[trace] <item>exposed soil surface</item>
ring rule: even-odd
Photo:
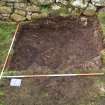
[[[72,18],[62,18],[58,17],[60,18],[52,18],[40,20],[38,22],[22,25],[22,26],[18,34],[18,36],[15,47],[14,48],[14,54],[11,62],[10,65],[11,68],[19,70],[27,70],[34,62],[34,67],[36,63],[39,66],[45,66],[49,68],[50,69],[61,69],[65,67],[63,66],[77,67],[86,62],[86,61],[90,61],[95,57],[99,56],[99,53],[102,48],[102,45],[101,36],[98,29],[99,29],[99,25],[97,20],[94,18],[90,18],[89,17],[87,26],[83,26],[83,24],[84,23],[80,22],[80,19]],[[31,68],[34,69],[34,68],[35,67]]]
[[[10,69],[14,69],[19,71],[24,74],[42,74],[61,73],[65,73],[78,72],[78,70],[83,69],[82,73],[83,71],[84,73],[84,68],[88,73],[88,68],[97,69],[101,67],[101,63],[100,59],[99,54],[102,49],[102,42],[99,23],[96,17],[88,17],[88,21],[86,26],[82,25],[84,24],[81,20],[80,18],[68,17],[64,18],[60,17],[56,17],[56,18],[51,17],[51,18],[42,19],[35,22],[24,24],[21,27],[18,33],[14,48],[14,53],[12,59],[10,63]],[[97,90],[95,86],[94,85],[94,81],[90,78],[83,77],[79,77],[75,78],[67,77],[63,78],[62,77],[58,78],[47,78],[27,79],[23,80],[23,82],[21,88],[17,88],[7,87],[7,105],[80,105],[80,100],[84,101],[90,99],[95,95],[92,94],[97,94]]]

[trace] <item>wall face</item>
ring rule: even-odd
[[[49,15],[57,15],[61,16],[76,15],[80,15],[82,10],[82,13],[85,15],[91,16],[95,15],[97,7],[98,6],[105,6],[105,2],[104,0],[100,0],[102,2],[99,2],[99,0],[95,0],[91,3],[87,2],[90,0],[85,0],[83,3],[82,0],[0,0],[0,20],[11,21],[17,21],[15,22],[30,20],[36,19],[44,17],[47,17]],[[77,8],[74,8],[75,7]]]

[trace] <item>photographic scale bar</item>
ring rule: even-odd
[[[7,79],[18,78],[31,78],[44,77],[71,77],[84,76],[103,76],[105,74],[103,73],[83,73],[79,74],[50,74],[36,75],[24,75],[10,76],[2,76],[1,78]]]

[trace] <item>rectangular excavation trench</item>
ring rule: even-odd
[[[90,67],[91,69],[91,73],[93,69],[97,70],[101,67],[100,52],[102,49],[102,41],[99,22],[98,23],[97,17],[87,17],[87,25],[84,25],[84,21],[81,20],[81,18],[73,17],[65,17],[67,18],[59,17],[48,17],[50,18],[46,18],[38,20],[39,21],[23,24],[22,24],[17,34],[17,37],[15,42],[14,51],[13,55],[9,64],[9,70],[15,70],[19,72],[21,73],[19,74],[49,74],[68,73],[72,73],[79,72],[79,70],[82,70],[82,72],[90,72]],[[19,89],[7,86],[10,82],[8,80],[6,86],[6,94],[7,92],[5,99],[7,103],[5,104],[8,105],[76,105],[80,103],[81,101],[90,100],[93,96],[93,94],[98,94],[97,89],[95,89],[94,82],[95,81],[90,78],[86,77],[56,77],[52,78],[40,77],[42,78],[28,79],[24,79],[21,87]]]

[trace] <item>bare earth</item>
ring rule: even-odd
[[[88,17],[88,22],[87,26],[83,26],[83,24],[78,17],[68,17],[64,18],[60,17],[53,18],[55,17],[50,17],[48,18],[43,19],[36,21],[38,22],[33,22],[25,24],[22,25],[18,33],[14,48],[14,52],[13,56],[9,65],[9,69],[17,70],[18,71],[22,74],[37,74],[70,73],[79,72],[80,68],[83,72],[88,72],[88,69],[97,69],[97,70],[101,67],[101,63],[99,55],[101,50],[102,50],[102,42],[99,22],[98,21],[96,17]],[[96,77],[72,77],[64,77],[66,78],[58,77],[54,78],[44,78],[24,79],[22,82],[22,86],[19,88],[12,87],[8,86],[10,81],[6,81],[7,83],[5,87],[7,95],[5,97],[6,101],[6,105],[83,105],[80,103],[90,100],[96,95],[98,94],[98,89],[95,87],[94,82],[94,78]]]

